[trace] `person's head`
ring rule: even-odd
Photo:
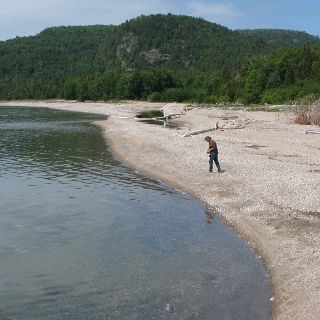
[[[206,136],[204,140],[205,141],[210,142],[211,141],[211,137],[210,136]]]

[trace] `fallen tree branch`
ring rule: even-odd
[[[245,127],[246,126],[242,126],[228,127],[223,126],[220,128],[224,130],[237,129],[244,129]]]
[[[196,135],[207,132],[218,130],[225,130],[221,128],[219,128],[219,122],[217,122],[215,128],[203,129],[204,130],[194,131],[190,132],[182,136],[183,137],[189,137],[195,135]]]
[[[215,128],[209,128],[211,129],[207,129],[196,131],[192,131],[181,136],[184,137],[189,137],[195,135],[201,134],[203,133],[213,131],[218,129]]]
[[[123,119],[133,119],[134,117],[123,116],[115,115],[110,115],[110,118]]]
[[[181,136],[184,137],[189,137],[195,135],[201,134],[207,132],[218,130],[222,130],[222,131],[226,130],[235,129],[243,129],[246,127],[244,126],[238,125],[234,127],[227,127],[223,125],[224,126],[219,127],[219,122],[217,122],[215,128],[211,128],[197,131],[192,131]]]
[[[167,117],[178,116],[187,115],[184,113],[180,113],[166,114],[164,112],[164,116]]]
[[[320,134],[320,131],[312,130],[307,130],[306,129],[305,134]]]

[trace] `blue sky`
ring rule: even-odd
[[[107,24],[120,24],[126,20],[143,14],[162,13],[184,14],[203,18],[210,21],[218,23],[231,29],[278,28],[304,31],[316,35],[320,35],[320,0],[304,0],[243,0],[218,1],[212,0],[132,0],[14,0],[0,0],[0,40],[5,40],[16,36],[33,35],[50,26],[72,25]]]

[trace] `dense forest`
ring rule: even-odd
[[[56,27],[47,29],[35,36],[29,37],[18,37],[14,39],[0,42],[0,99],[16,99],[33,98],[37,99],[58,98],[89,100],[147,99],[151,101],[186,101],[209,102],[280,103],[310,95],[318,96],[320,91],[320,43],[319,39],[304,32],[281,30],[242,30],[233,31],[219,25],[201,19],[184,16],[168,15],[141,16],[117,26]]]
[[[241,33],[245,34],[254,38],[258,38],[266,42],[270,45],[276,48],[295,47],[300,47],[306,44],[313,46],[314,45],[319,44],[319,38],[318,38],[307,33],[306,32],[289,30],[277,29],[256,29],[250,30],[246,29],[244,30],[236,30]]]

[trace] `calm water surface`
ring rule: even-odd
[[[0,319],[35,320],[51,319],[55,320],[70,319],[84,320],[99,319],[217,319],[254,320],[267,319],[270,313],[271,287],[260,261],[233,233],[201,205],[188,196],[175,191],[156,181],[144,178],[115,161],[106,146],[99,128],[89,122],[101,116],[31,108],[0,108]]]

